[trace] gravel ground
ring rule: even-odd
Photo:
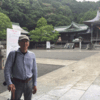
[[[29,50],[35,53],[37,59],[38,58],[43,58],[56,59],[69,60],[76,60],[76,61],[86,58],[95,54],[99,52],[85,51],[80,51],[82,52],[78,51],[69,51],[65,50],[67,51],[63,50],[65,51],[61,50],[63,51],[57,50]]]

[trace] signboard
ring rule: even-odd
[[[17,50],[19,47],[18,43],[18,39],[21,34],[21,32],[16,30],[10,29],[8,27],[7,32],[7,47],[6,58],[8,56],[9,52],[13,50]]]
[[[46,41],[46,48],[49,49],[50,49],[50,41]]]

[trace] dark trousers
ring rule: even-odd
[[[32,78],[29,82],[28,80],[28,83],[24,83],[20,82],[14,80],[13,82],[15,86],[16,90],[15,91],[15,99],[13,100],[22,100],[20,99],[23,93],[24,93],[24,100],[31,100],[32,96]],[[11,96],[11,100],[12,100],[12,94]]]

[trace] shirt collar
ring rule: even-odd
[[[17,52],[22,53],[20,54],[24,54],[20,51],[20,48],[18,48]],[[28,49],[26,54],[29,52]]]

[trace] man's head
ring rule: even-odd
[[[29,46],[29,37],[25,35],[20,35],[22,36],[19,36],[18,44],[19,44],[21,51],[26,52]]]

